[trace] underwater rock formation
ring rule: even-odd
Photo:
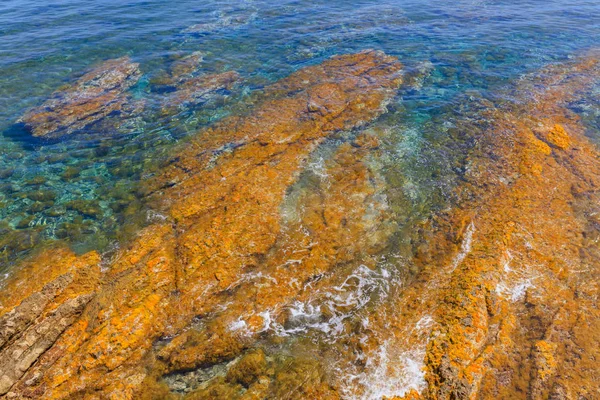
[[[165,213],[165,221],[144,229],[138,237],[104,266],[94,252],[78,257],[63,248],[39,253],[17,269],[4,286],[0,312],[20,314],[28,310],[27,304],[49,290],[43,287],[68,272],[71,283],[53,299],[32,308],[19,322],[37,330],[66,304],[76,303],[51,344],[31,344],[23,332],[15,333],[0,351],[15,347],[34,346],[27,363],[3,365],[3,392],[14,398],[137,398],[160,393],[158,380],[164,373],[193,368],[230,359],[252,343],[253,335],[231,335],[228,313],[201,328],[198,323],[222,307],[221,297],[244,273],[277,267],[284,251],[270,255],[284,234],[279,211],[287,189],[295,183],[311,151],[331,134],[357,127],[381,114],[401,83],[401,63],[375,50],[334,58],[299,71],[266,89],[263,100],[247,115],[230,117],[204,132],[185,145],[164,173],[148,183],[148,193]],[[310,253],[305,280],[351,257],[361,257],[379,243],[359,240],[363,235],[385,235],[387,229],[376,211],[373,221],[345,220],[343,207],[370,209],[375,188],[359,158],[377,146],[376,141],[357,139],[354,146],[343,147],[333,166],[339,184],[359,192],[349,199],[335,192],[323,207],[325,221],[312,214],[302,217],[325,242],[316,247],[306,240],[298,245]],[[290,297],[301,285],[264,293],[264,306]],[[305,389],[314,394],[332,390],[316,377]],[[256,334],[266,322],[259,317],[247,322]],[[247,298],[241,295],[232,305],[243,311],[248,305]],[[307,202],[322,201],[309,195]],[[306,370],[299,364],[297,375]],[[345,180],[346,168],[353,172]]]
[[[55,138],[80,131],[111,114],[124,112],[128,113],[137,108],[127,90],[138,82],[141,76],[138,63],[133,63],[128,56],[116,59],[109,60],[82,76],[72,85],[56,92],[40,106],[30,110],[20,119],[31,132],[33,136],[48,138]]]
[[[154,91],[160,94],[160,106],[162,115],[169,115],[177,113],[181,109],[192,106],[198,106],[216,98],[233,88],[240,80],[239,74],[233,71],[218,73],[205,73],[200,68],[205,54],[201,52],[195,52],[172,63],[169,71],[162,74],[152,80]]]
[[[182,33],[187,34],[204,35],[225,29],[234,30],[244,26],[256,19],[257,13],[254,7],[244,4],[236,4],[236,6],[224,12],[219,13],[213,21],[195,24],[184,29]]]
[[[175,61],[170,67],[169,74],[162,79],[161,84],[172,84],[176,82],[180,82],[190,78],[199,70],[200,66],[204,59],[204,53],[199,51],[193,53]]]
[[[162,108],[163,113],[171,113],[175,110],[183,106],[198,105],[206,102],[217,96],[219,92],[230,89],[240,80],[240,76],[236,72],[230,71],[228,72],[202,75],[185,79],[180,79],[174,84],[175,91],[164,97]]]

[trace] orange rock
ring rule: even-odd
[[[434,301],[438,306],[435,328],[428,345],[426,358],[428,386],[424,398],[446,399],[455,398],[545,398],[565,395],[588,396],[594,379],[586,366],[599,355],[600,336],[593,329],[600,321],[600,313],[594,311],[597,299],[573,300],[580,288],[599,278],[599,261],[581,258],[586,222],[580,210],[596,209],[592,196],[577,196],[572,189],[595,192],[600,185],[600,169],[596,149],[586,140],[583,128],[565,105],[600,75],[600,69],[596,58],[589,58],[570,66],[549,67],[539,79],[523,82],[518,89],[524,94],[536,89],[536,101],[510,109],[491,110],[493,124],[479,138],[479,145],[470,156],[470,163],[484,166],[470,176],[471,201],[462,204],[472,221],[473,233],[468,251],[448,278],[437,277],[437,281],[444,281],[444,297]],[[587,339],[576,344],[558,344],[577,323],[558,323],[566,307],[572,315],[584,315],[589,325],[578,332]],[[540,126],[552,126],[547,135],[539,134],[539,138],[567,153],[567,157],[552,152],[531,135]],[[445,222],[451,224],[462,216],[459,210]],[[442,223],[437,241],[449,229]],[[498,182],[497,176],[505,176],[510,183]],[[586,356],[574,358],[570,351]]]
[[[547,136],[547,140],[553,145],[561,149],[565,149],[569,147],[570,143],[569,135],[567,133],[564,128],[561,124],[555,124],[553,128],[549,132]]]
[[[372,342],[367,346],[352,346],[353,351],[360,347],[366,359],[377,360],[377,355],[384,344],[387,354],[410,354],[416,364],[423,360],[425,380],[404,370],[402,384],[410,377],[419,390],[409,391],[406,396],[412,399],[472,399],[479,398],[526,399],[594,397],[597,386],[594,375],[596,361],[600,356],[600,316],[597,296],[590,294],[598,288],[600,257],[591,242],[600,237],[594,216],[599,210],[600,167],[597,148],[587,141],[584,128],[566,105],[576,99],[600,77],[599,58],[592,56],[571,64],[549,67],[537,76],[521,81],[514,92],[523,99],[515,106],[485,107],[474,119],[470,114],[456,128],[476,135],[476,146],[468,153],[466,183],[456,189],[460,199],[458,206],[434,216],[428,225],[427,246],[419,247],[428,252],[417,257],[419,275],[406,279],[403,290],[368,314]],[[539,128],[560,124],[569,134],[569,146],[556,151],[559,147],[541,134]],[[393,365],[402,371],[404,358],[396,357]],[[470,120],[487,121],[484,130]]]

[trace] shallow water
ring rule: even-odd
[[[404,87],[387,107],[388,112],[367,127],[382,139],[381,152],[367,161],[385,184],[382,194],[397,227],[373,270],[361,265],[344,265],[308,298],[299,300],[282,310],[263,310],[264,331],[286,340],[265,345],[272,354],[319,353],[332,365],[330,372],[340,371],[346,396],[370,399],[403,394],[424,384],[419,362],[424,349],[392,348],[381,335],[386,328],[369,326],[369,319],[411,274],[412,241],[424,219],[453,202],[453,189],[464,173],[463,150],[471,145],[468,137],[451,134],[456,120],[467,117],[483,98],[499,103],[511,100],[510,91],[502,90],[521,77],[552,62],[564,62],[595,46],[600,30],[600,4],[593,1],[463,1],[448,3],[432,1],[303,1],[116,1],[49,0],[42,4],[18,0],[4,0],[0,5],[0,254],[4,273],[13,263],[48,242],[67,240],[77,252],[98,250],[108,255],[146,224],[161,218],[141,195],[145,179],[157,173],[175,146],[226,115],[243,112],[262,88],[304,66],[316,64],[331,56],[374,48],[399,58],[413,83]],[[148,101],[147,111],[120,128],[100,135],[78,135],[51,141],[33,138],[17,120],[30,108],[39,105],[54,92],[100,62],[128,55],[139,64],[144,76],[132,90],[134,98]],[[242,82],[209,102],[165,116],[159,110],[162,93],[152,85],[175,60],[198,51],[204,53],[201,72],[237,71]],[[323,166],[341,144],[355,138],[357,132],[342,132],[316,148],[281,210],[284,220],[294,221],[296,198],[316,187],[328,187]],[[335,345],[350,346],[348,337],[368,339],[375,336],[383,343],[373,359],[349,361]],[[581,114],[593,140],[599,140],[600,104],[572,105]],[[397,371],[386,365],[390,358],[405,360]],[[290,315],[284,327],[275,320],[282,312]],[[244,282],[259,282],[270,277],[246,276]],[[246,323],[241,319],[231,330],[243,331]],[[84,200],[85,212],[72,201]],[[423,315],[422,324],[409,329],[419,329],[429,322]]]
[[[404,189],[413,201],[422,202],[437,188],[447,195],[445,179],[436,173],[429,179],[436,162],[427,151],[439,139],[429,123],[437,114],[452,112],[461,93],[477,90],[482,97],[522,74],[552,61],[563,60],[590,46],[600,27],[597,3],[584,1],[573,3],[529,1],[518,5],[507,1],[458,1],[450,7],[427,1],[395,2],[329,2],[325,5],[307,1],[262,2],[258,1],[206,2],[182,1],[175,6],[165,1],[100,2],[52,1],[43,5],[11,0],[0,4],[0,68],[1,194],[3,231],[14,233],[10,244],[3,244],[6,262],[43,240],[60,238],[72,241],[79,251],[110,247],[123,236],[123,225],[144,225],[146,218],[143,204],[122,189],[136,183],[176,141],[223,116],[249,93],[303,66],[317,63],[332,55],[375,47],[398,57],[408,67],[423,72],[419,89],[399,95],[383,122],[391,131],[385,167],[402,171]],[[94,138],[73,138],[50,143],[34,139],[15,122],[30,107],[38,105],[60,86],[69,82],[102,60],[129,55],[141,65],[144,76],[134,89],[137,98],[153,98],[149,82],[167,68],[172,59],[197,51],[205,53],[202,70],[209,72],[232,70],[241,73],[244,83],[215,104],[203,105],[166,119],[152,114],[132,121],[124,132]],[[90,218],[64,206],[74,199],[91,200],[98,211]],[[26,197],[30,191],[47,191],[51,199],[42,204]],[[128,202],[129,206],[114,206],[116,198]],[[16,235],[11,228],[27,231]]]

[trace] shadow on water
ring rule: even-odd
[[[39,138],[32,135],[30,131],[26,128],[25,124],[19,122],[15,122],[6,129],[0,133],[4,137],[12,141],[21,145],[24,150],[29,151],[33,151],[43,145],[54,144],[59,142],[61,140],[55,139],[51,140]]]

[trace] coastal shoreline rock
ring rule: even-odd
[[[600,167],[598,148],[588,140],[580,120],[569,108],[570,103],[586,96],[600,77],[600,61],[595,53],[569,63],[554,65],[521,80],[512,93],[518,101],[497,106],[490,103],[479,111],[477,120],[486,121],[485,128],[471,125],[468,119],[458,128],[476,133],[476,143],[466,159],[469,167],[460,190],[460,206],[438,216],[432,223],[431,252],[418,279],[421,283],[413,286],[393,308],[412,307],[411,317],[398,321],[398,330],[416,316],[433,316],[430,336],[420,346],[426,346],[424,361],[426,385],[418,396],[412,394],[406,398],[450,400],[479,398],[544,399],[596,398],[598,387],[594,366],[600,358],[600,317],[597,287],[600,277],[600,257],[590,241],[600,234],[593,217],[598,211],[598,195],[600,191]]]

